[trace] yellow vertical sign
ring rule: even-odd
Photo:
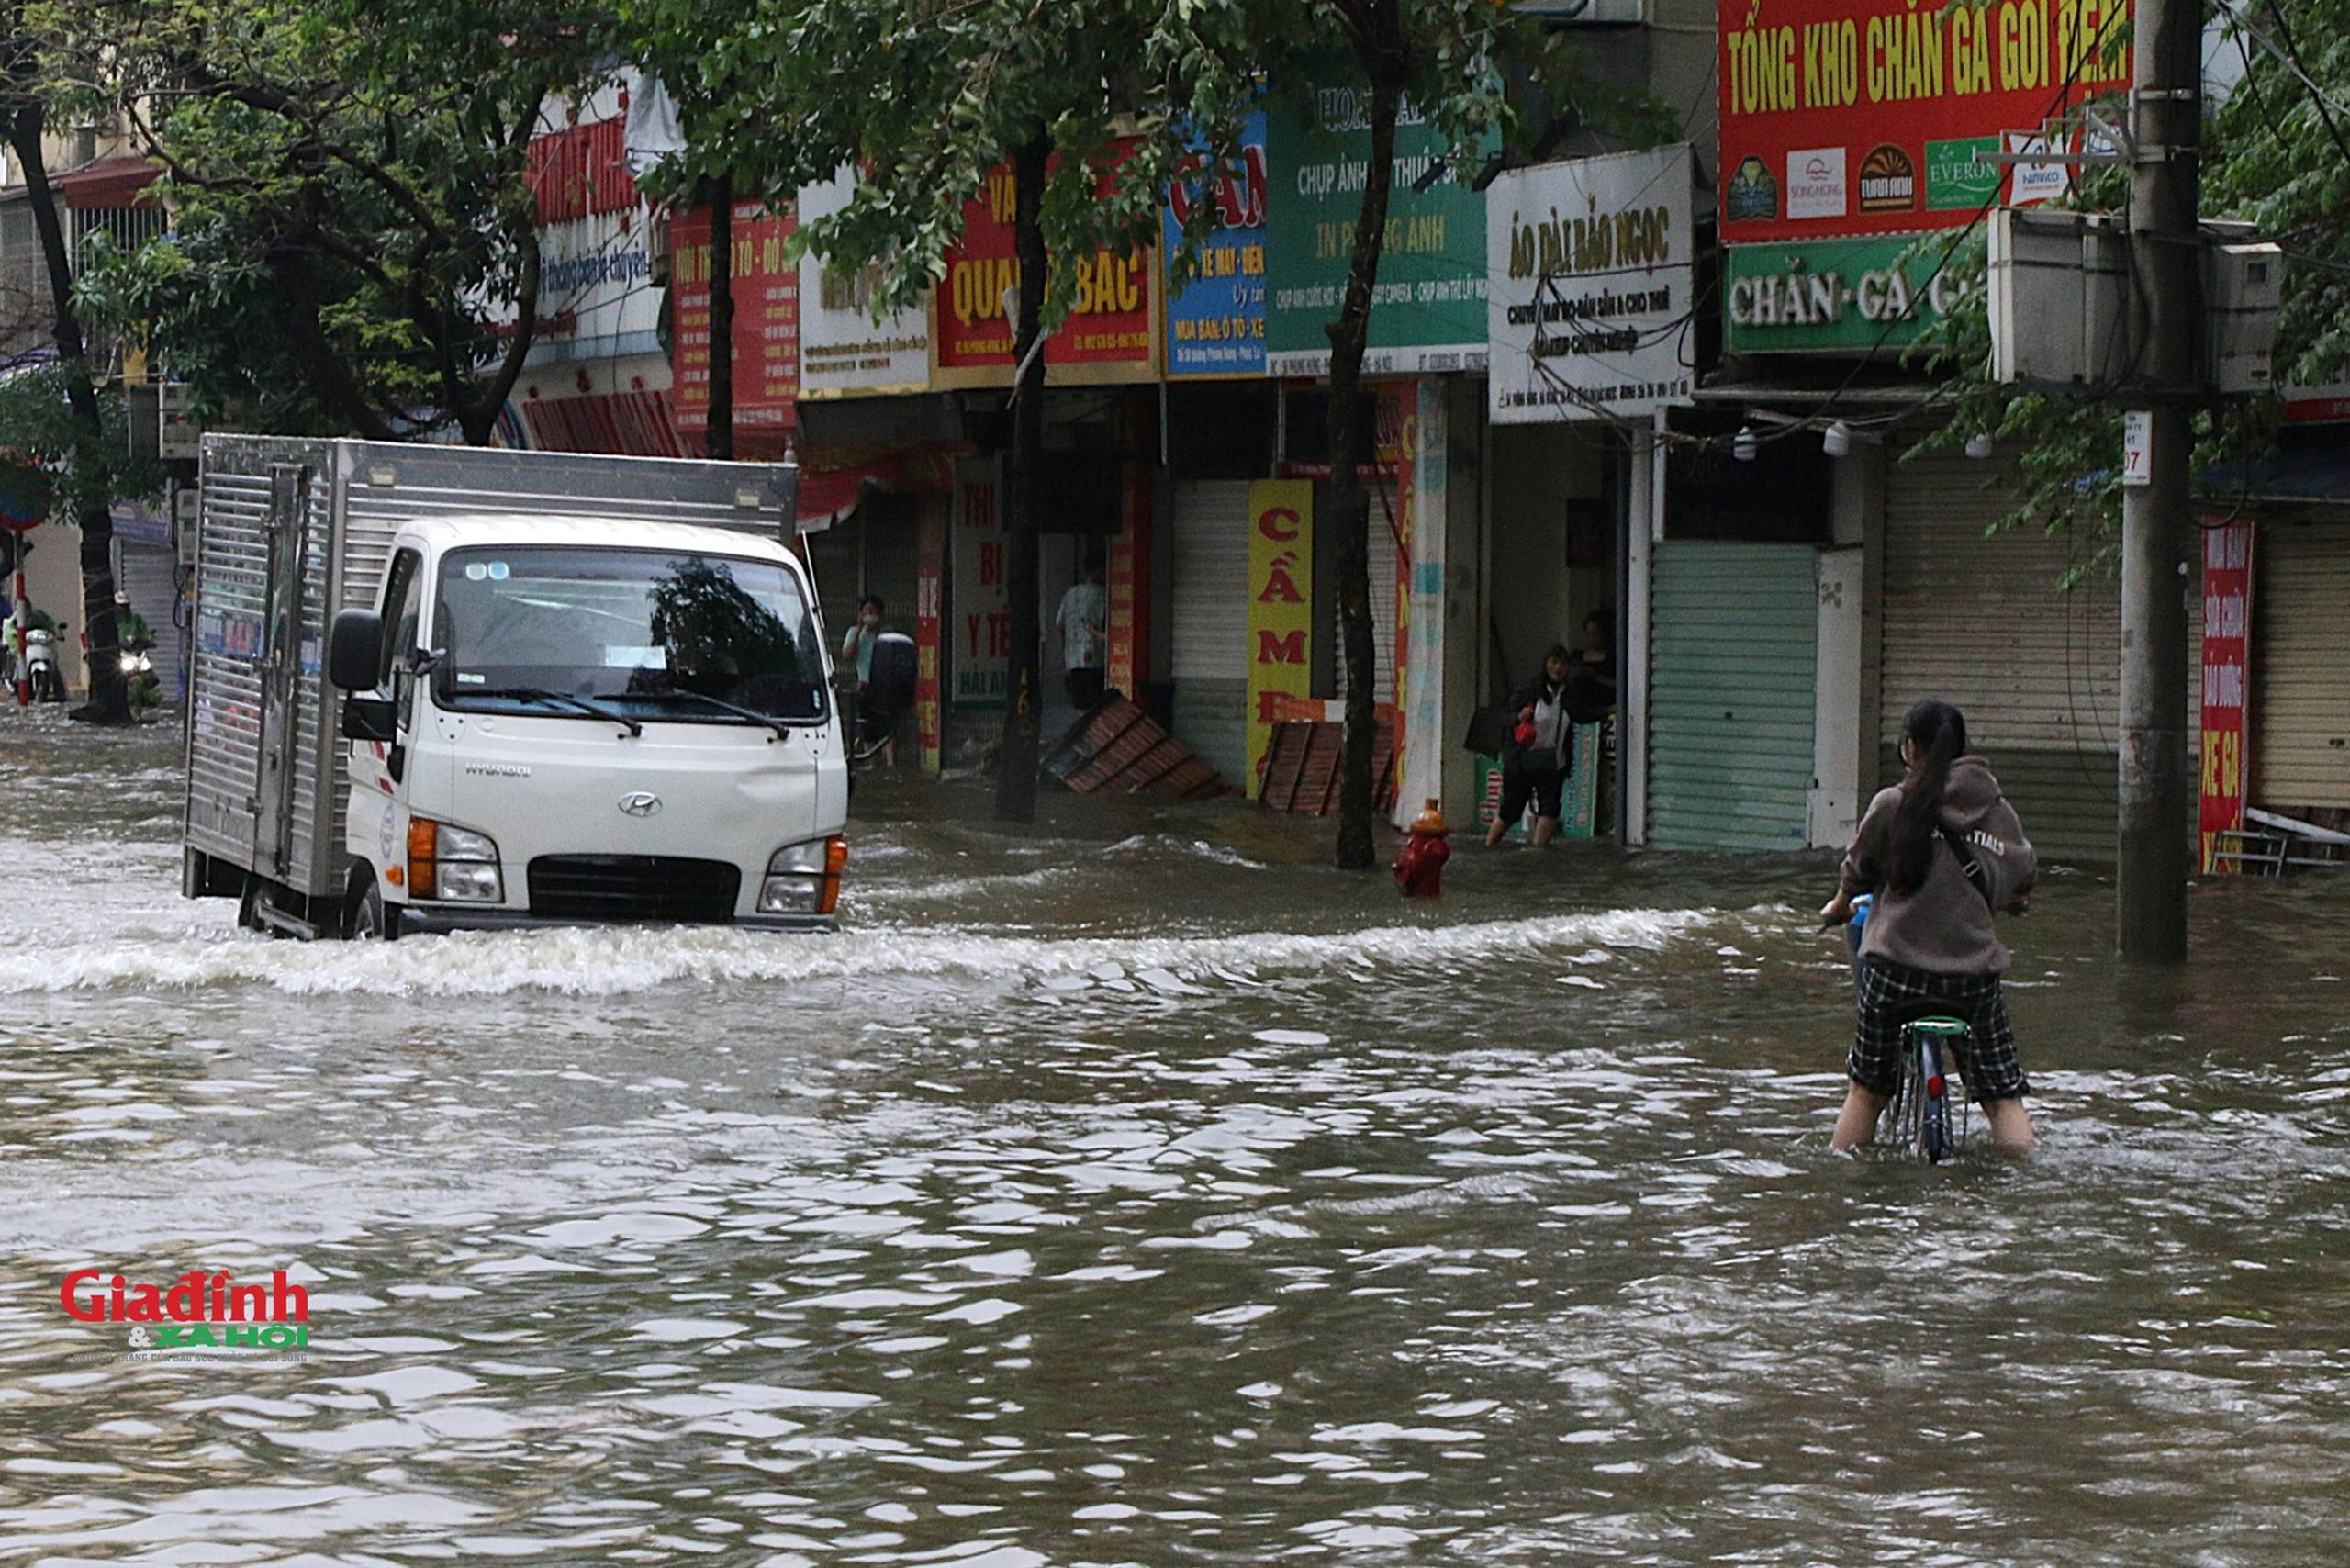
[[[1312,486],[1307,480],[1259,481],[1251,485],[1248,633],[1248,795],[1253,799],[1261,792],[1261,770],[1270,742],[1275,707],[1280,698],[1310,696],[1313,619]]]

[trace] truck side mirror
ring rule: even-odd
[[[891,718],[903,714],[912,707],[918,661],[915,645],[911,638],[902,633],[884,633],[876,637],[865,699],[865,705],[878,715]]]
[[[381,617],[372,610],[355,608],[340,610],[333,618],[329,635],[328,681],[345,691],[361,692],[375,690],[379,679],[383,628]]]
[[[340,733],[346,739],[390,744],[397,740],[397,705],[393,699],[354,692],[345,699]]]

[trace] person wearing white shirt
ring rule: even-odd
[[[1072,706],[1081,713],[1089,711],[1103,696],[1106,683],[1107,604],[1102,557],[1098,554],[1088,556],[1082,579],[1068,589],[1061,601],[1054,622],[1065,655],[1067,692]]]

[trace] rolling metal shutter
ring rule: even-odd
[[[2254,554],[2257,580],[2252,602],[2254,715],[2250,797],[2256,804],[2290,814],[2320,808],[2350,809],[2350,520],[2315,522],[2263,522]]]
[[[120,554],[120,586],[132,606],[148,622],[156,641],[151,656],[164,707],[181,708],[187,674],[187,633],[183,623],[174,554],[170,547],[126,543]]]
[[[2098,541],[2072,532],[2053,536],[2025,529],[1986,535],[2015,504],[2011,492],[1986,483],[2009,471],[2007,464],[1936,455],[1891,465],[1886,494],[1879,768],[1880,786],[1897,783],[1903,772],[1897,751],[1901,722],[1916,700],[1937,697],[1957,705],[1966,716],[1970,748],[1987,758],[2041,855],[2056,859],[2110,860],[2116,832],[2121,654],[2119,588],[2109,564],[2095,557]],[[2188,756],[2195,756],[2194,722],[2199,710],[2199,659],[2189,658]],[[2199,646],[2200,596],[2191,577],[2181,581],[2189,604],[2188,647]],[[2077,587],[2063,591],[2061,580],[2076,565],[2083,568]]]
[[[1650,696],[1649,821],[1651,843],[1660,848],[1769,851],[1803,849],[1807,844],[1807,801],[1813,778],[1818,631],[1816,554],[1809,546],[1669,541],[1656,546],[1651,590],[1652,658]]]
[[[1170,515],[1173,552],[1171,653],[1174,734],[1231,782],[1247,778],[1247,600],[1248,576],[1249,481],[1180,481],[1172,487]]]

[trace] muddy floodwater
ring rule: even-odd
[[[1829,861],[1460,849],[1441,906],[1406,909],[1385,879],[1324,869],[1321,834],[1239,808],[1118,809],[1059,798],[1034,831],[1003,830],[971,787],[860,786],[845,930],[824,940],[708,931],[578,931],[306,946],[236,932],[231,906],[178,896],[176,732],[106,737],[12,710],[0,717],[0,1562],[952,1564],[1610,1562],[2304,1564],[2350,1554],[2350,876],[2203,888],[2183,974],[2129,973],[2109,958],[2110,881],[2060,870],[2011,931],[2011,1003],[2045,1144],[2026,1165],[1974,1154],[1952,1169],[1828,1155],[1850,1009],[1841,946],[1811,929]],[[59,1281],[85,1266],[143,1280],[285,1268],[309,1292],[310,1346],[262,1360],[138,1355],[123,1327],[69,1318]]]

